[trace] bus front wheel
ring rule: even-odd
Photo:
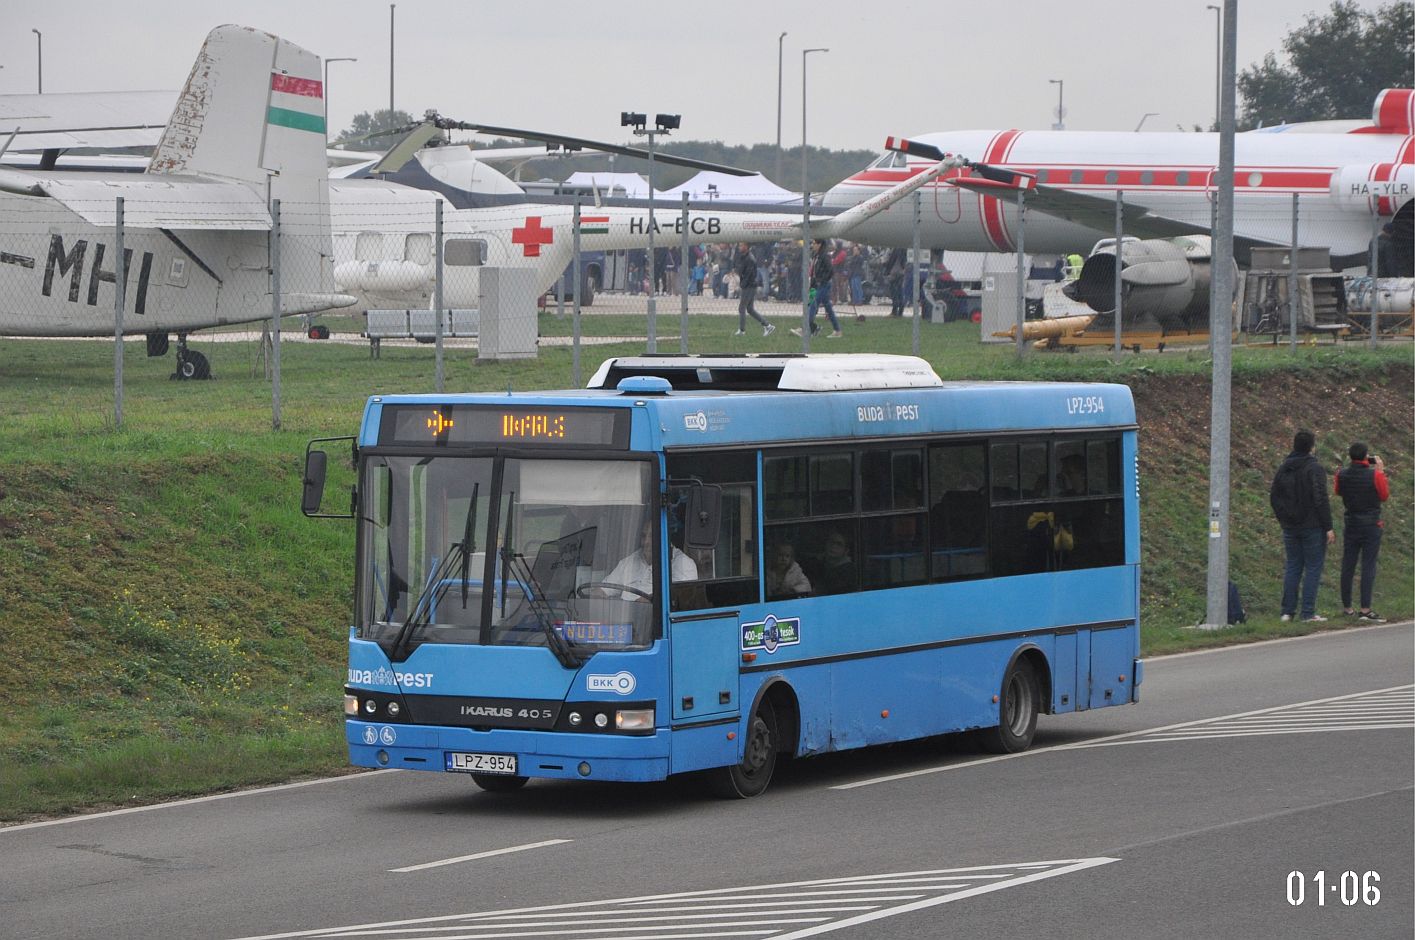
[[[729,799],[744,799],[756,796],[765,791],[771,779],[777,761],[779,738],[774,710],[768,700],[762,699],[748,724],[748,732],[741,763],[711,771],[712,789],[718,796]]]
[[[1035,733],[1040,705],[1040,687],[1034,667],[1028,659],[1019,658],[1008,669],[1003,679],[999,701],[999,725],[978,730],[978,739],[984,749],[992,753],[1003,754],[1020,752],[1030,747]]]
[[[490,792],[510,792],[520,789],[528,782],[528,778],[523,776],[488,774],[475,773],[471,775],[474,783],[483,790]]]

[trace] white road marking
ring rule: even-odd
[[[12,832],[94,820],[156,810],[187,806],[236,798],[277,792],[358,779],[371,779],[385,774],[405,771],[389,769],[366,771],[361,773],[347,774],[272,786],[246,789],[200,797],[66,817],[16,825],[0,827],[0,836]]]
[[[1335,731],[1352,731],[1415,728],[1415,686],[1407,685],[1345,695],[1123,733],[1087,741],[1062,744],[1015,753],[931,767],[836,785],[829,789],[846,790],[1025,757],[1034,757],[1063,751],[1172,740]],[[1311,724],[1306,720],[1322,715],[1318,706],[1351,708],[1366,721],[1355,722],[1351,711],[1329,714],[1326,724]],[[1273,724],[1268,728],[1243,724],[1252,721],[1267,721]],[[1402,717],[1397,723],[1389,720],[1391,708]]]
[[[434,936],[438,940],[497,940],[501,938],[555,937],[594,940],[617,937],[639,940],[686,940],[715,937],[769,937],[775,940],[797,940],[1110,863],[1119,859],[1099,857],[924,871],[900,872],[707,890],[414,919],[267,935],[244,940],[377,937],[381,940],[417,940]],[[912,893],[896,896],[880,895],[883,886],[894,880],[913,885]],[[787,901],[763,901],[769,898],[792,898]]]
[[[540,842],[505,848],[418,864],[389,870],[390,873],[407,873],[491,857],[525,851],[538,848],[568,843],[574,840],[562,839],[553,839]]]

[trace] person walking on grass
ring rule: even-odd
[[[745,336],[746,319],[749,314],[763,329],[763,337],[770,336],[777,328],[767,321],[756,309],[754,303],[755,296],[760,283],[760,277],[756,261],[752,254],[748,243],[744,242],[739,245],[735,268],[739,282],[739,325],[733,336]]]
[[[817,240],[815,260],[811,270],[810,281],[812,295],[809,305],[807,319],[812,336],[819,331],[814,321],[819,307],[823,304],[833,332],[827,338],[840,338],[843,334],[836,316],[831,297],[831,289],[834,276],[834,267],[829,249],[825,240]],[[802,333],[801,328],[794,328],[790,331],[799,337]]]
[[[1373,586],[1382,534],[1381,503],[1389,498],[1389,487],[1382,459],[1378,456],[1368,456],[1368,446],[1363,442],[1358,441],[1351,444],[1348,453],[1351,463],[1336,473],[1333,491],[1342,498],[1345,510],[1340,582],[1342,604],[1345,615],[1367,623],[1381,623],[1386,622],[1372,608]],[[1361,567],[1360,612],[1352,607],[1353,582],[1358,559]]]
[[[1303,428],[1295,433],[1292,451],[1279,467],[1270,489],[1270,504],[1281,526],[1285,553],[1285,565],[1281,606],[1281,621],[1292,621],[1298,614],[1298,592],[1301,587],[1300,620],[1310,622],[1322,622],[1328,619],[1316,612],[1316,600],[1327,547],[1335,542],[1325,471],[1314,454],[1315,434]]]

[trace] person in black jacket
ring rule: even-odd
[[[815,259],[811,270],[810,281],[812,296],[809,306],[807,320],[813,336],[819,331],[814,322],[818,308],[823,305],[832,328],[829,338],[839,338],[843,335],[833,307],[831,296],[832,283],[834,276],[834,267],[826,240],[817,240]],[[791,332],[796,335],[801,335],[801,329],[795,328]]]
[[[1381,503],[1388,499],[1389,489],[1382,459],[1378,456],[1368,456],[1368,446],[1358,440],[1349,447],[1350,464],[1336,473],[1333,491],[1343,499],[1345,510],[1340,586],[1344,614],[1367,623],[1381,623],[1385,620],[1372,610],[1373,586],[1382,533]],[[1358,557],[1361,563],[1360,613],[1352,607],[1353,582]]]
[[[745,336],[746,318],[748,314],[763,327],[763,336],[768,336],[775,331],[775,326],[767,322],[756,309],[754,303],[755,295],[760,284],[760,278],[756,261],[752,254],[748,243],[744,242],[739,245],[738,253],[735,263],[735,270],[739,277],[739,326],[734,336]]]
[[[1278,470],[1272,497],[1282,528],[1286,560],[1281,605],[1281,620],[1290,621],[1297,615],[1298,591],[1301,586],[1301,620],[1319,623],[1328,619],[1316,612],[1316,600],[1327,547],[1335,542],[1325,471],[1314,454],[1315,434],[1305,429],[1296,432],[1292,450]],[[1290,508],[1281,509],[1279,493],[1282,489],[1289,493]]]

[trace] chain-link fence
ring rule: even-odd
[[[34,195],[6,195],[0,227],[0,335],[127,338],[144,341],[149,355],[173,354],[177,379],[206,379],[221,342],[253,342],[272,389],[273,426],[281,426],[281,343],[360,344],[376,362],[389,346],[426,351],[428,390],[441,390],[445,355],[501,362],[530,358],[552,345],[572,349],[571,385],[583,383],[582,346],[626,342],[650,352],[811,352],[870,318],[912,318],[917,330],[960,319],[979,322],[983,342],[1114,345],[1117,350],[1207,334],[1213,270],[1206,218],[1189,218],[1148,190],[1091,195],[1099,208],[1079,223],[1027,205],[1027,193],[975,198],[993,252],[930,251],[929,245],[971,242],[958,196],[946,183],[926,188],[859,225],[860,242],[817,207],[756,201],[762,194],[724,187],[648,200],[627,192],[547,195],[460,208],[431,191],[360,180],[332,180],[324,202],[263,201],[241,184],[210,183],[163,201],[146,188],[75,179]],[[1254,338],[1293,342],[1313,335],[1367,339],[1410,330],[1412,281],[1365,276],[1368,268],[1409,275],[1409,243],[1385,214],[1355,213],[1325,197],[1259,195],[1261,180],[1245,179],[1238,191],[1233,329]],[[114,356],[118,422],[121,418],[122,359]]]

